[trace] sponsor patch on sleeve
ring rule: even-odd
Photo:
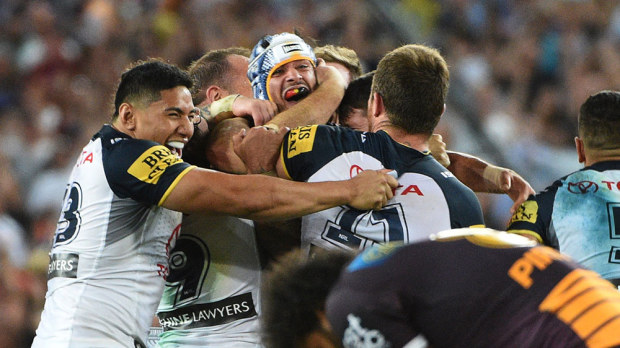
[[[77,278],[77,272],[79,259],[79,255],[74,253],[62,253],[60,254],[54,254],[50,255],[50,262],[48,268],[48,280],[56,277],[71,278]]]
[[[151,184],[157,184],[158,181],[161,175],[168,167],[183,161],[169,150],[169,149],[162,145],[158,145],[150,148],[146,151],[138,158],[134,162],[128,169],[128,173],[135,177],[139,180]]]
[[[313,125],[311,126],[305,126],[296,128],[291,130],[289,134],[289,138],[287,156],[289,159],[295,156],[303,153],[312,151],[316,132],[317,125]]]
[[[519,221],[524,222],[528,222],[533,224],[537,221],[538,203],[532,200],[528,200],[521,204],[521,205],[511,219],[510,223],[519,222]]]

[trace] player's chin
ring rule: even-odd
[[[295,105],[296,105],[300,102],[298,101],[286,101],[284,102],[285,106],[285,110],[288,109],[289,109]]]

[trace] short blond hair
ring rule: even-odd
[[[346,67],[350,72],[352,80],[362,75],[363,71],[360,59],[355,51],[349,48],[331,45],[325,45],[314,48],[315,56],[324,60],[329,63],[339,63]]]

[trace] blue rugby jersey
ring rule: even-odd
[[[546,245],[550,246],[570,256],[583,265],[597,272],[620,287],[620,161],[608,161],[593,164],[558,180],[543,191],[530,197],[513,216],[508,228],[510,232],[533,235]]]

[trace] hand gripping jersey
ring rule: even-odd
[[[450,231],[454,235],[409,245],[384,245],[365,250],[345,268],[326,300],[326,314],[337,337],[341,338],[344,347],[410,347],[424,338],[433,347],[515,347],[587,347],[596,348],[620,346],[620,294],[613,285],[594,272],[580,267],[553,249],[543,246],[532,247],[533,242],[517,235],[482,231],[478,233]]]
[[[182,233],[170,255],[170,272],[157,314],[163,330],[158,343],[162,347],[260,347],[258,316],[260,312],[260,266],[254,231],[253,221],[233,217],[188,215],[183,217]]]
[[[529,198],[512,217],[508,230],[515,233],[532,234],[545,244],[557,249],[588,268],[597,272],[605,278],[620,287],[620,161],[598,162],[569,175],[559,180],[542,192]]]
[[[46,302],[33,344],[35,348],[66,347],[131,347],[144,346],[146,336],[164,287],[164,279],[168,272],[168,252],[173,246],[180,229],[181,213],[169,210],[160,206],[177,183],[192,167],[171,153],[166,147],[150,141],[133,139],[106,124],[83,149],[70,177],[50,256]]]
[[[334,126],[320,125],[292,129],[282,145],[281,160],[288,175],[292,180],[313,182],[350,179],[363,170],[388,168],[397,171],[399,184],[392,199],[379,211],[359,211],[347,206],[336,207],[306,216],[302,219],[302,247],[310,252],[315,247],[326,249],[340,248],[357,250],[379,243],[394,241],[412,242],[425,239],[431,233],[443,230],[484,224],[481,207],[474,193],[454,177],[452,173],[442,166],[431,156],[395,142],[386,132],[368,133]]]

